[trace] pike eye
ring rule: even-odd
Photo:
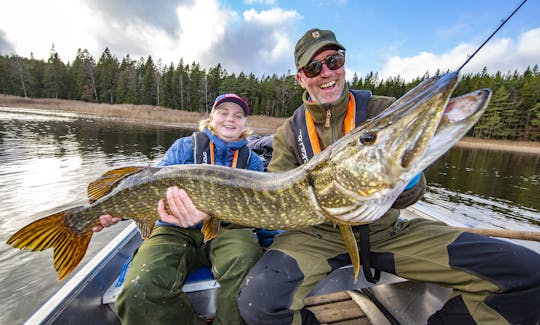
[[[359,139],[360,143],[367,146],[373,145],[375,142],[377,137],[375,133],[369,132],[361,135]]]

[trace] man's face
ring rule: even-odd
[[[327,65],[323,64],[320,74],[311,78],[307,77],[302,69],[299,70],[296,75],[296,79],[304,90],[305,89],[309,94],[312,101],[322,104],[332,103],[341,97],[345,83],[345,70],[344,66],[334,70],[329,69]],[[315,55],[310,62],[317,61],[325,62],[325,59],[329,56],[339,52],[335,49],[324,49]]]

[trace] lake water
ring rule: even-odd
[[[154,165],[176,138],[190,134],[191,130],[160,126],[145,126],[126,123],[116,120],[90,118],[68,113],[53,113],[46,111],[0,108],[0,243],[0,281],[3,290],[0,294],[0,324],[20,324],[65,283],[56,280],[51,251],[31,252],[17,250],[4,243],[12,234],[32,221],[62,209],[86,203],[86,185],[105,171],[117,167],[131,165]],[[540,155],[454,148],[426,171],[429,187],[423,202],[435,208],[453,211],[456,218],[467,225],[523,230],[540,230]],[[125,222],[94,235],[85,257],[73,274],[78,270],[122,229]]]

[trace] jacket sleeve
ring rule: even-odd
[[[411,188],[402,192],[395,201],[392,206],[393,208],[398,209],[403,209],[415,203],[420,200],[423,196],[426,190],[426,178],[423,172],[419,181]]]
[[[385,96],[374,95],[373,97],[372,95],[368,108],[368,118],[371,118],[377,115],[378,115],[391,105],[396,99],[397,98]]]
[[[264,166],[262,161],[259,155],[252,150],[251,151],[251,156],[249,162],[248,169],[251,170],[255,171],[259,171],[263,172],[264,170]]]
[[[299,166],[294,152],[289,144],[288,144],[285,133],[288,131],[290,132],[290,120],[287,120],[283,125],[278,128],[275,134],[272,145],[273,149],[272,158],[267,168],[269,172],[281,172],[291,170]]]
[[[177,140],[171,145],[162,158],[160,162],[157,163],[157,166],[164,166],[180,164],[189,164],[193,163],[192,137],[185,137]]]

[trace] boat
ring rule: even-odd
[[[375,284],[368,282],[361,273],[358,280],[354,284],[352,264],[333,271],[326,279],[317,284],[305,299],[306,307],[310,309],[323,324],[417,324],[426,323],[427,318],[442,306],[451,294],[451,289],[434,284],[409,281],[391,274],[382,272],[379,281]],[[142,242],[138,229],[132,221],[123,221],[130,224],[111,241],[30,317],[24,324],[120,324],[116,311],[114,301],[123,284],[123,279],[133,252]],[[183,288],[194,307],[202,315],[211,319],[216,311],[216,292],[220,285],[212,278],[209,268],[203,268],[189,275]],[[421,201],[401,211],[404,218],[425,218],[439,220],[456,227],[467,227],[454,219],[449,212],[445,213]],[[539,252],[540,243],[520,240],[510,240]]]

